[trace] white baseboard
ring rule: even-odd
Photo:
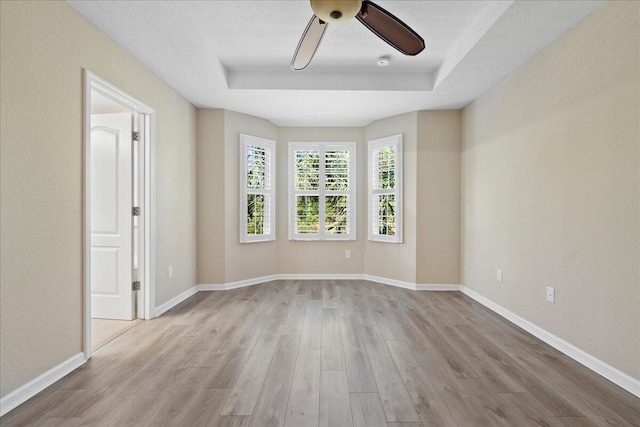
[[[462,286],[461,292],[533,335],[563,353],[595,372],[638,397],[640,397],[640,380],[634,378],[626,374],[597,358],[593,356],[542,328],[510,311],[469,288]]]
[[[457,284],[416,284],[416,290],[421,291],[461,291],[461,285]]]
[[[203,291],[222,291],[227,289],[225,284],[198,284],[197,286],[196,284],[198,292]]]
[[[365,274],[275,274],[251,279],[223,284],[197,284],[198,291],[216,291],[234,289],[275,280],[366,280],[382,284],[413,290],[436,291],[460,291],[460,285],[456,284],[416,284],[399,280]]]
[[[364,274],[277,274],[277,280],[363,280]]]
[[[411,290],[424,291],[460,291],[460,284],[416,284],[408,282],[376,276],[368,275],[363,275],[363,279],[379,283],[402,288]]]
[[[222,284],[198,284],[197,287],[198,291],[215,291],[236,289],[238,288],[250,286],[275,280],[279,280],[279,275],[270,275],[256,278]]]
[[[192,287],[159,306],[155,308],[154,312],[153,317],[157,317],[161,315],[182,302],[193,295],[198,292],[198,286],[192,286]]]
[[[362,279],[378,283],[392,286],[412,290],[416,290],[416,284],[408,282],[383,277],[364,274]]]
[[[82,365],[86,362],[85,355],[81,352],[73,356],[8,394],[0,399],[0,417],[4,415],[51,385]]]
[[[279,279],[278,275],[270,275],[268,276],[264,276],[259,278],[249,279],[234,282],[226,283],[224,288],[227,290],[235,289],[248,286],[252,286],[258,284],[273,281]]]

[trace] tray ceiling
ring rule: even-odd
[[[600,6],[605,1],[375,1],[404,21],[424,38],[427,49],[415,57],[405,57],[379,39],[355,20],[339,25],[330,25],[311,65],[303,72],[291,72],[289,65],[298,41],[312,14],[309,3],[303,0],[248,1],[111,1],[67,0],[69,4],[143,63],[169,85],[198,107],[229,109],[265,118],[280,126],[363,126],[377,119],[416,110],[462,108]],[[376,65],[377,58],[384,55],[391,56],[391,64],[383,69]]]

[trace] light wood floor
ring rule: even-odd
[[[141,323],[99,349],[90,362],[0,419],[1,426],[167,425],[186,426],[432,426],[637,426],[640,419],[640,400],[563,355],[457,292],[416,292],[360,281],[290,281],[269,283],[230,291],[200,293],[158,319]]]
[[[129,329],[135,326],[143,320],[139,319],[135,319],[130,321],[124,320],[103,319],[93,318],[91,321],[91,332],[92,350],[93,352],[120,335]]]

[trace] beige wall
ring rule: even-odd
[[[226,232],[225,237],[225,279],[226,283],[270,275],[277,273],[277,241],[249,243],[239,244],[239,148],[239,134],[247,134],[277,141],[277,127],[267,120],[231,111],[225,110],[225,152],[225,193],[224,197],[225,223]]]
[[[417,197],[416,280],[417,284],[460,284],[460,264],[461,160],[460,154],[461,146],[461,110],[451,111],[418,111],[417,162]]]
[[[273,140],[277,140],[277,127],[267,120],[227,110],[198,109],[198,200],[197,204],[198,218],[198,284],[221,284],[277,274],[278,259],[277,241],[239,244],[239,161],[239,134],[251,135]]]
[[[417,112],[379,120],[364,128],[278,128],[265,120],[229,111],[197,110],[64,2],[0,2],[1,107],[0,120],[1,181],[0,352],[1,397],[82,350],[82,68],[87,68],[157,110],[156,181],[157,237],[156,306],[196,284],[196,261],[198,284],[231,282],[278,273],[368,274],[414,283],[459,283],[460,264],[466,286],[634,377],[640,378],[640,81],[640,3],[634,2],[607,4],[466,108],[463,112]],[[291,242],[287,235],[287,146],[289,141],[355,141],[358,146],[358,240],[346,242]],[[238,136],[240,132],[277,140],[278,182],[277,242],[238,244]],[[400,133],[404,140],[404,243],[399,245],[366,241],[366,141]],[[556,287],[556,305],[544,302],[545,286]],[[462,187],[462,254],[456,240],[460,232],[460,196],[455,195]],[[505,282],[495,282],[495,269],[504,269]],[[174,278],[167,278],[167,266],[174,266]],[[462,137],[462,166],[457,148]],[[344,259],[344,249],[351,250],[351,259]]]
[[[225,282],[225,236],[226,232],[225,223],[224,194],[225,188],[225,136],[224,132],[225,116],[225,110],[197,109],[197,282],[201,284],[216,284]]]
[[[51,368],[82,351],[82,308],[83,294],[82,249],[82,191],[83,163],[82,118],[83,68],[87,68],[155,109],[157,113],[156,141],[157,277],[156,304],[160,304],[195,284],[195,109],[114,42],[63,2],[23,2],[1,1],[0,5],[1,165],[0,199],[1,203],[0,328],[0,396],[5,395]],[[174,277],[168,280],[165,268],[174,265]]]
[[[365,247],[366,252],[364,270],[366,274],[412,283],[416,283],[416,236],[417,206],[416,202],[417,184],[416,180],[417,168],[417,127],[418,113],[414,112],[375,121],[365,128],[366,141],[399,134],[403,134],[403,205],[404,209],[403,222],[403,243],[398,244],[366,241]],[[362,238],[367,239],[367,235]]]
[[[278,222],[277,227],[278,249],[278,273],[285,274],[362,274],[363,269],[366,214],[366,183],[365,179],[366,157],[366,147],[363,128],[324,128],[280,127],[277,144],[278,160]],[[357,153],[356,173],[357,177],[357,241],[321,241],[309,242],[288,240],[288,220],[290,213],[288,209],[288,142],[355,142]],[[345,250],[351,250],[351,258],[345,259]]]
[[[422,129],[421,156],[433,168],[422,177],[436,182],[425,187],[420,195],[428,218],[441,225],[422,227],[420,233],[422,256],[432,259],[422,270],[423,283],[459,283],[460,139],[460,112],[411,113],[378,121],[365,128],[335,128],[277,127],[266,120],[230,111],[224,111],[224,124],[220,123],[220,111],[198,110],[198,284],[226,283],[276,274],[368,274],[416,284],[417,183],[418,125]],[[318,242],[292,241],[288,239],[288,146],[290,142],[356,142],[357,148],[357,241],[322,241]],[[238,237],[239,217],[239,169],[238,149],[240,132],[276,140],[277,152],[277,241],[241,244]],[[367,140],[403,133],[404,163],[405,244],[367,242]],[[224,133],[224,154],[219,151],[219,137]],[[224,220],[215,219],[216,212],[224,212]],[[350,259],[345,258],[345,250],[350,250]],[[424,122],[419,124],[418,117]]]
[[[635,378],[640,378],[640,175],[640,2],[611,2],[602,7],[463,110],[463,238],[464,284],[484,296]],[[556,304],[545,302],[546,286],[556,287]],[[496,282],[496,271],[504,269],[504,283]]]

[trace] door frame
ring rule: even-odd
[[[86,360],[91,357],[91,215],[91,171],[90,146],[91,124],[91,92],[95,90],[124,106],[140,114],[139,127],[144,125],[143,140],[139,146],[143,156],[143,167],[138,178],[144,189],[144,195],[140,199],[142,225],[141,229],[143,253],[138,255],[143,258],[143,266],[139,279],[141,284],[135,309],[139,318],[150,319],[155,316],[155,130],[155,110],[84,68],[83,131],[83,170],[83,271],[84,281],[83,292],[83,348]]]

